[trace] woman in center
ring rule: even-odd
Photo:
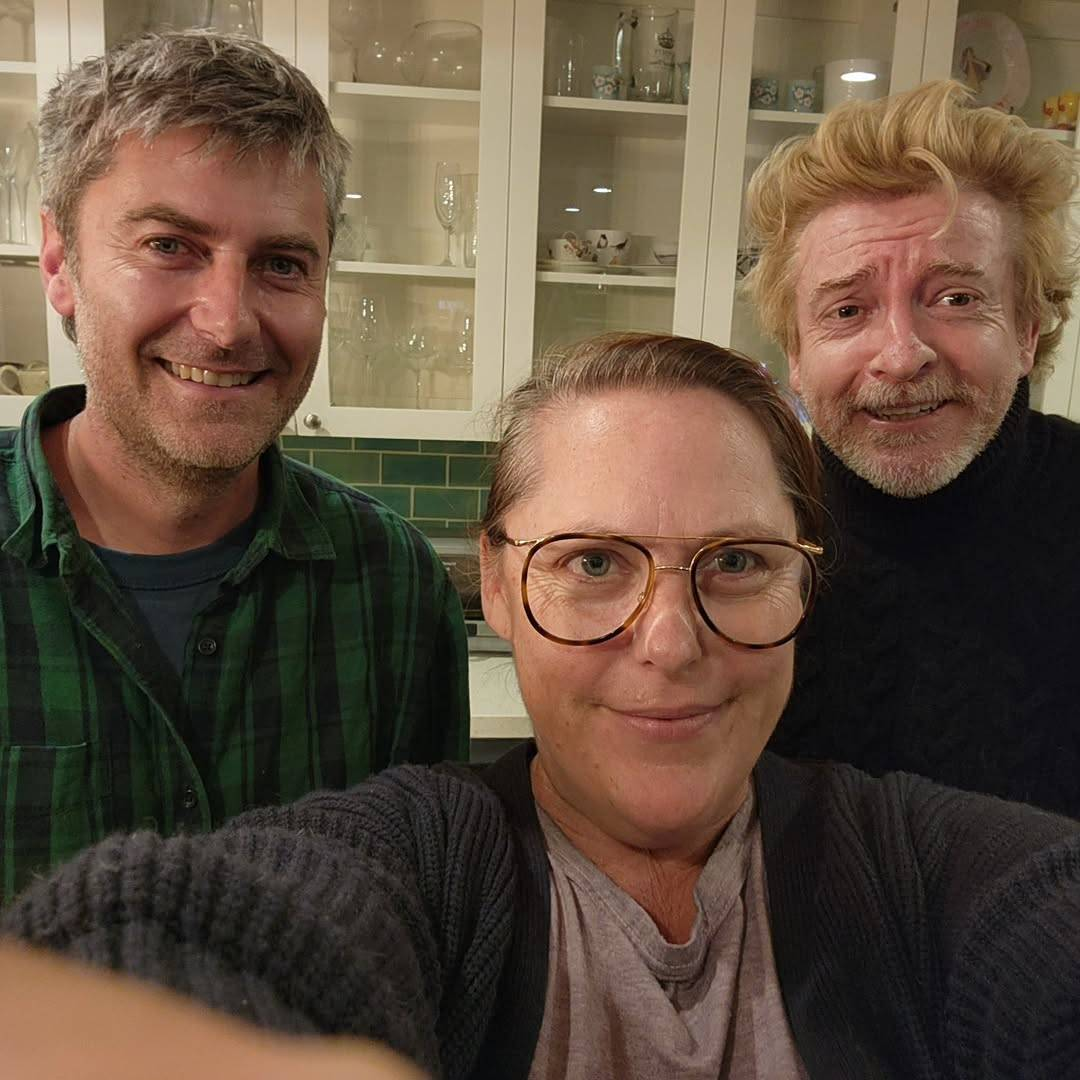
[[[0,920],[6,934],[158,982],[264,1026],[284,1031],[366,1036],[402,1052],[435,1074],[453,1078],[635,1080],[791,1080],[1059,1080],[1080,1074],[1080,825],[1061,818],[899,774],[877,781],[848,767],[789,763],[763,750],[792,689],[794,638],[813,601],[821,520],[816,458],[795,417],[759,365],[706,343],[673,337],[618,334],[580,344],[508,396],[480,550],[485,617],[510,643],[535,736],[480,773],[454,766],[393,769],[348,792],[321,792],[290,806],[251,811],[209,837],[118,836],[95,847],[25,893]],[[19,995],[0,955],[0,999]]]
[[[820,524],[816,461],[794,418],[757,368],[743,359],[723,361],[706,344],[617,337],[593,341],[548,379],[538,377],[507,399],[498,475],[489,497],[481,550],[485,618],[513,646],[521,689],[533,723],[537,748],[528,771],[550,863],[553,902],[546,1001],[532,1068],[533,1077],[800,1076],[771,949],[760,822],[749,778],[791,690],[794,636],[811,601]]]

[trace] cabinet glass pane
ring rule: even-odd
[[[897,17],[891,0],[759,0],[756,10],[751,78],[745,90],[749,107],[744,182],[779,141],[812,132],[827,110],[852,97],[867,99],[888,94]],[[786,381],[786,362],[779,349],[760,334],[750,305],[739,298],[734,307],[731,346],[767,364],[775,376]],[[743,223],[736,255],[736,273],[739,280],[754,263],[755,253]]]
[[[587,0],[550,0],[547,4],[540,170],[534,356],[553,344],[608,330],[633,329],[671,332],[673,321],[693,32],[693,5],[623,7]]]
[[[105,0],[104,9],[106,42],[110,45],[124,38],[149,30],[211,26],[219,29],[260,37],[262,28],[262,0],[136,0]]]
[[[352,145],[346,204],[335,248],[330,300],[328,354],[331,404],[396,409],[468,410],[473,407],[473,354],[475,278],[479,261],[477,229],[484,197],[479,180],[480,70],[483,37],[481,0],[440,3],[383,3],[378,0],[330,0],[330,104],[336,126]]]
[[[48,387],[45,304],[37,267],[37,250],[40,243],[40,198],[37,177],[37,79],[33,73],[25,73],[26,61],[0,61],[0,395],[35,395]]]
[[[1071,141],[1076,125],[1080,82],[1080,4],[1072,0],[1001,0],[975,3],[960,0],[952,58],[952,75],[975,89],[978,103],[993,105],[1022,116],[1029,125],[1054,130],[1054,136]]]

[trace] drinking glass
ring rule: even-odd
[[[460,184],[461,206],[459,232],[461,236],[463,265],[468,268],[475,268],[476,264],[478,244],[478,198],[477,189],[478,175],[474,173],[464,173],[459,176]]]
[[[13,132],[1,132],[0,137],[0,193],[0,240],[13,243],[15,236],[14,221],[15,199],[15,179],[18,137]]]
[[[27,200],[30,182],[34,176],[38,159],[38,144],[36,127],[31,123],[27,123],[16,140],[14,180],[18,205],[18,227],[12,229],[13,241],[24,244],[28,242]]]
[[[412,371],[415,381],[415,408],[420,409],[426,396],[424,392],[424,374],[436,366],[439,359],[439,352],[433,345],[431,332],[428,327],[414,323],[409,326],[396,342],[396,350],[405,367]]]
[[[446,251],[442,266],[455,266],[451,252],[451,239],[462,209],[460,167],[456,162],[440,161],[436,164],[434,187],[434,202],[436,215],[442,228],[446,231]]]
[[[255,0],[209,0],[203,26],[231,33],[244,34],[255,38],[259,38],[258,14]]]
[[[368,21],[365,0],[333,0],[330,6],[329,18],[331,31],[349,50],[349,67],[348,80],[357,80],[357,53],[361,43],[365,39]]]
[[[638,100],[672,102],[675,43],[677,16],[676,9],[648,5],[637,9],[638,19],[633,39],[633,97]]]
[[[547,16],[545,31],[545,93],[556,96],[581,96],[585,84],[582,77],[585,38],[560,19],[553,16]]]

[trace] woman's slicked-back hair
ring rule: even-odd
[[[943,188],[955,203],[960,191],[979,191],[996,198],[1010,213],[1017,318],[1020,325],[1040,324],[1034,374],[1045,374],[1069,313],[1069,303],[1077,275],[1077,254],[1066,214],[1077,184],[1076,152],[1026,125],[1022,119],[990,108],[973,108],[970,91],[957,81],[938,81],[872,102],[850,102],[831,111],[813,135],[786,140],[758,167],[749,184],[747,209],[751,242],[759,249],[759,259],[744,284],[764,329],[789,354],[798,351],[795,296],[797,243],[805,226],[820,211],[847,199],[892,198]]]
[[[481,528],[495,545],[505,537],[504,520],[511,507],[530,494],[539,480],[536,434],[539,425],[576,401],[625,390],[643,390],[657,395],[695,389],[714,391],[741,405],[760,425],[768,441],[785,493],[792,501],[800,537],[817,543],[822,536],[823,516],[819,464],[808,437],[791,408],[763,366],[733,351],[697,339],[642,333],[613,333],[581,341],[563,351],[549,353],[538,365],[534,373],[504,397],[496,416],[501,435],[492,472],[492,482]]]

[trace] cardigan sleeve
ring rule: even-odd
[[[0,932],[98,965],[135,974],[262,1026],[285,1032],[361,1035],[384,1042],[437,1075],[466,1076],[479,1050],[509,942],[513,872],[508,831],[495,794],[457,775],[403,766],[344,793],[318,793],[290,806],[251,811],[212,835],[162,838],[148,832],[111,837],[32,886],[3,913]]]
[[[1080,1076],[1080,824],[1027,806],[959,792],[908,776],[912,837],[919,852],[928,912],[936,923],[942,958],[943,992],[942,1043],[958,1080],[1058,1080]]]

